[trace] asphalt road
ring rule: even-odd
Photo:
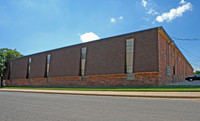
[[[93,96],[64,95],[60,94],[48,94],[32,93],[10,92],[0,92],[0,121],[200,121],[200,100],[180,99],[158,99],[144,98],[122,97],[115,97]]]

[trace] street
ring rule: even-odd
[[[65,95],[61,94],[50,94],[32,93],[10,92],[0,92],[0,121],[134,121],[183,121],[200,121],[200,100],[190,99],[176,99],[144,98],[122,97],[94,96]]]

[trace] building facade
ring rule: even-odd
[[[7,68],[4,77],[7,86],[30,86],[53,87],[122,87],[145,86],[155,86],[184,80],[185,77],[193,74],[193,68],[176,46],[162,27],[159,27],[151,29],[131,33],[85,43],[66,47],[17,58],[8,61]]]

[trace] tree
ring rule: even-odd
[[[24,56],[21,54],[15,49],[14,50],[6,48],[1,48],[0,51],[0,77],[3,77],[4,70],[6,69],[6,64],[9,59]]]
[[[200,71],[196,70],[194,73],[194,75],[200,74]]]

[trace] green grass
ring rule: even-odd
[[[74,88],[70,87],[65,87],[61,88],[57,87],[4,87],[2,88],[9,89],[36,89],[53,90],[74,90],[91,91],[161,91],[178,92],[200,92],[200,85],[171,85],[169,86],[165,86],[149,87],[120,87],[116,88],[112,87],[72,87]]]

